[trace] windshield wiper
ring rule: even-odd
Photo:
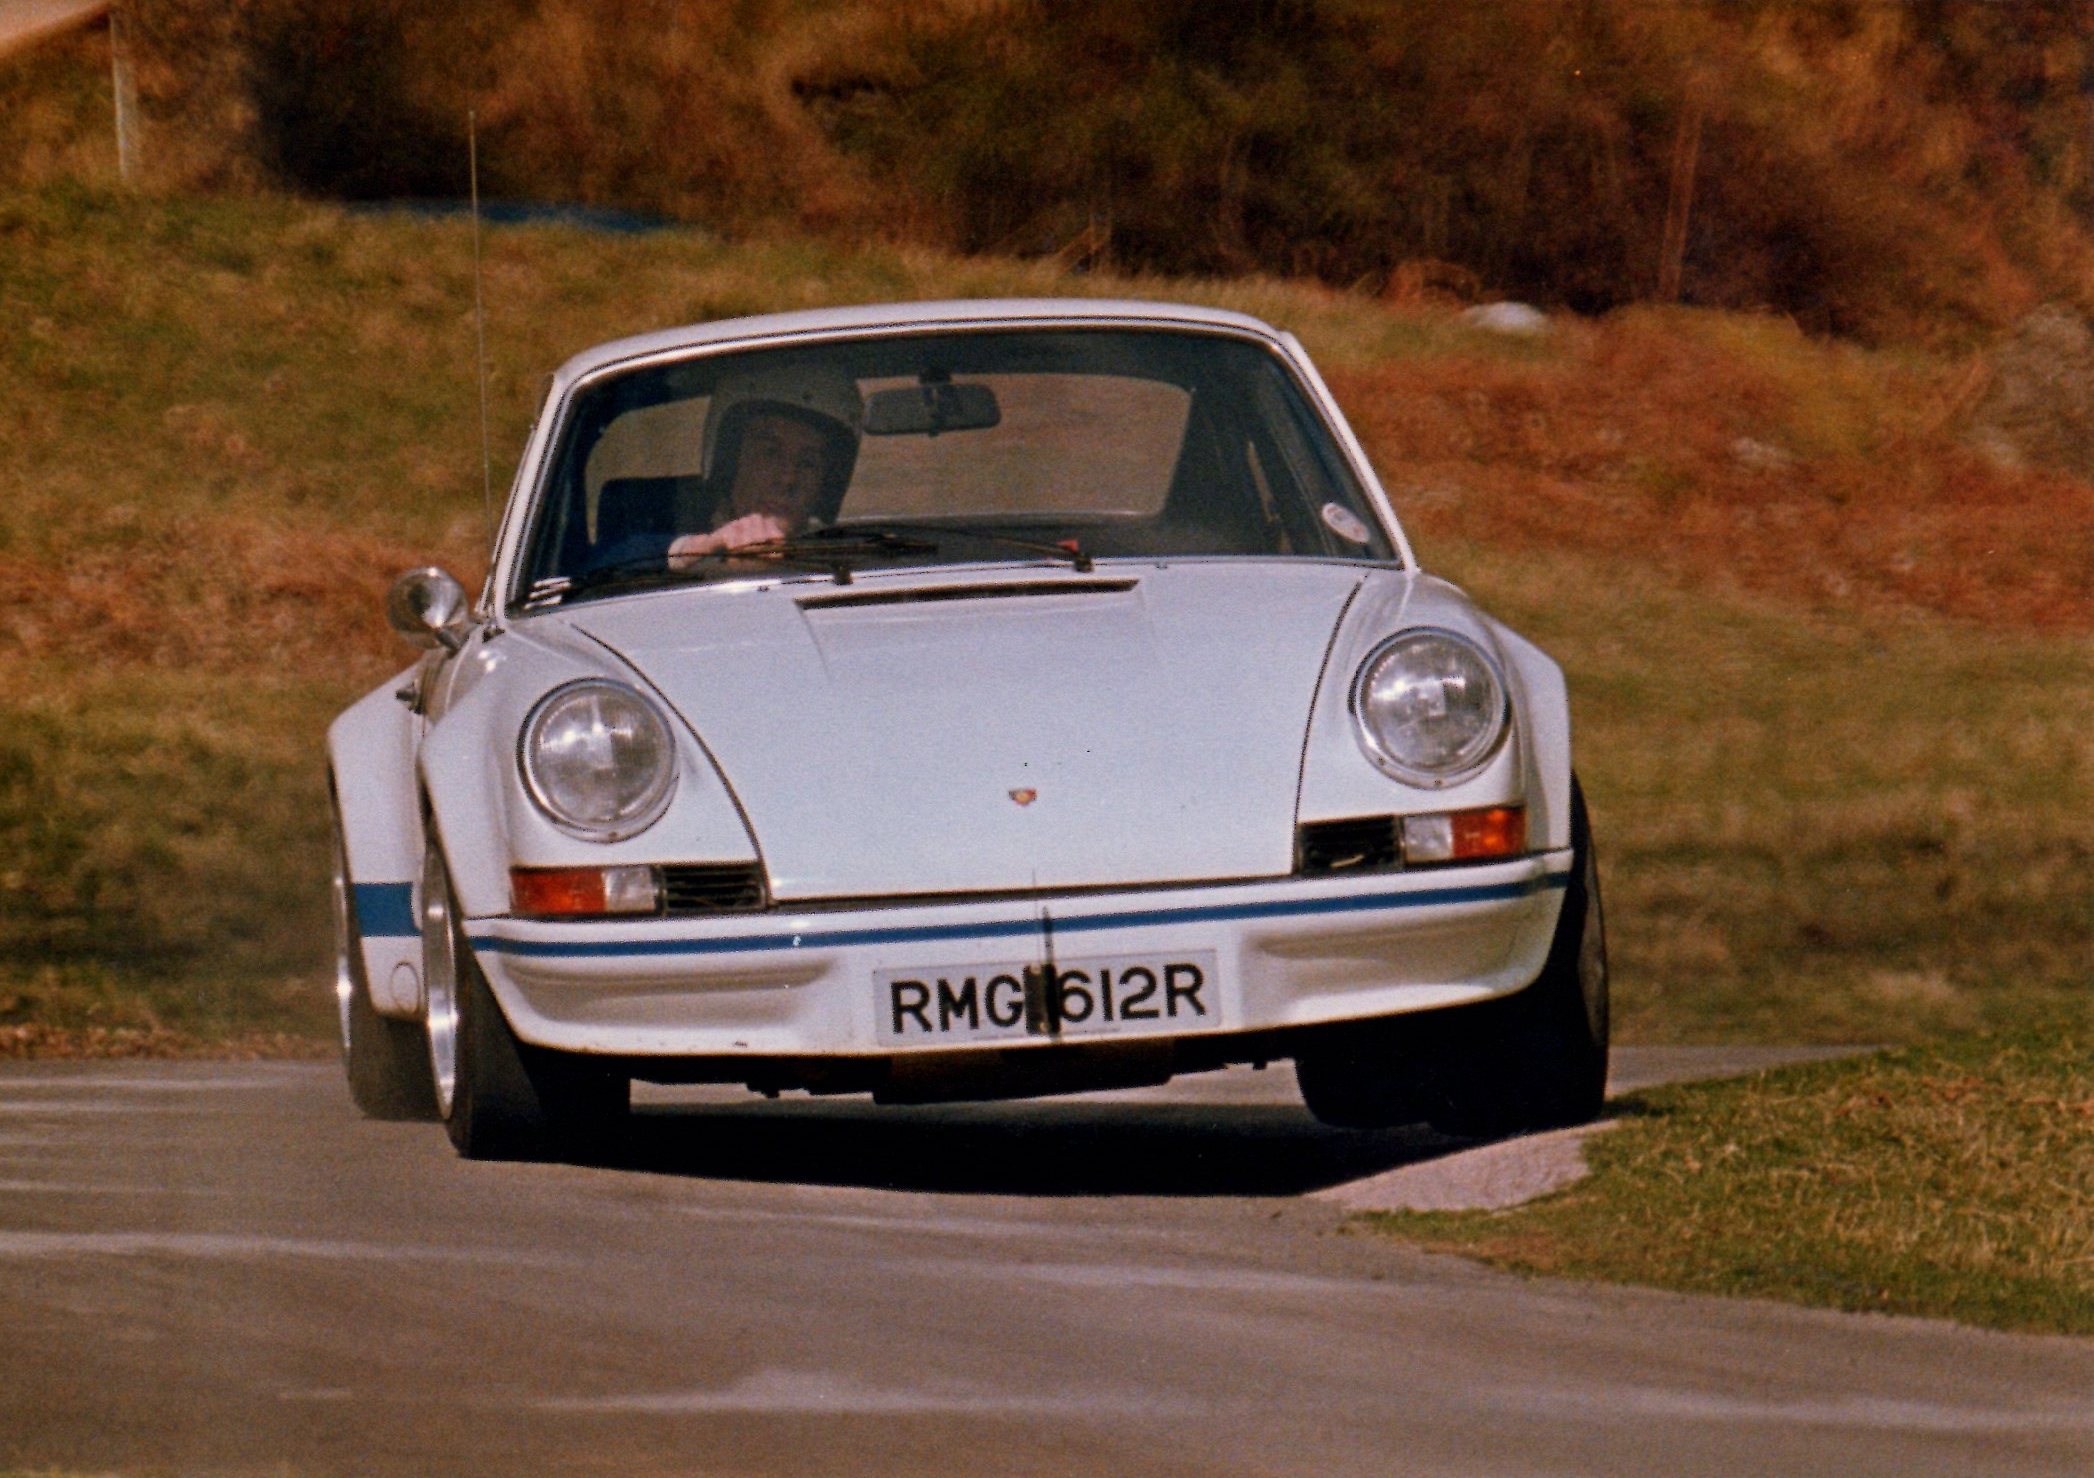
[[[846,524],[825,526],[775,542],[790,546],[812,545],[825,547],[846,546],[862,546],[881,553],[912,554],[935,554],[939,547],[935,539],[925,536],[943,531],[885,523],[876,524]]]
[[[683,578],[682,574],[668,569],[661,554],[617,561],[569,574],[556,574],[537,578],[529,587],[524,602],[527,607],[556,604],[570,596],[623,584],[639,586],[671,583]]]
[[[837,585],[852,583],[852,558],[936,553],[937,543],[881,528],[828,527],[781,539],[768,540],[677,558],[692,562],[719,562],[748,559],[786,563],[828,571]]]
[[[1030,551],[1068,562],[1080,573],[1090,573],[1094,567],[1091,555],[1083,550],[1077,540],[1049,541],[960,525],[949,526],[925,525],[880,520],[876,522],[841,524],[822,530],[817,534],[838,537],[885,535],[916,537],[955,537]]]

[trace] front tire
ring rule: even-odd
[[[1481,1137],[1583,1124],[1598,1118],[1604,1107],[1610,1030],[1608,964],[1596,856],[1582,790],[1572,779],[1572,867],[1558,924],[1544,967],[1534,983],[1515,996],[1469,1010],[1459,1050],[1449,1056],[1455,1067],[1428,1117],[1435,1127],[1450,1133]]]
[[[332,889],[335,954],[335,981],[343,1068],[353,1103],[368,1118],[390,1121],[428,1121],[439,1117],[426,1040],[418,1022],[381,1017],[372,1004],[339,810],[334,815],[334,866]]]
[[[428,1011],[427,1039],[435,1096],[450,1139],[461,1156],[471,1159],[532,1159],[552,1156],[615,1130],[628,1114],[630,1080],[593,1067],[587,1060],[530,1046],[516,1037],[486,981],[463,930],[445,863],[432,835],[426,851],[422,882],[421,926]]]
[[[1330,1030],[1296,1057],[1296,1072],[1304,1103],[1319,1121],[1339,1128],[1374,1129],[1423,1121],[1446,1133],[1477,1139],[1588,1122],[1603,1109],[1609,1039],[1608,969],[1596,859],[1582,789],[1572,780],[1572,867],[1551,949],[1536,980],[1516,995],[1471,1006],[1410,1014]]]
[[[1430,1069],[1422,1038],[1430,1034],[1431,1021],[1404,1017],[1334,1030],[1320,1044],[1297,1053],[1295,1067],[1298,1087],[1305,1106],[1320,1123],[1336,1128],[1372,1130],[1425,1121],[1430,1100]]]

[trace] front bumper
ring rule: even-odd
[[[711,918],[552,922],[500,917],[469,919],[466,932],[489,983],[519,1037],[542,1047],[631,1058],[895,1058],[962,1047],[1053,1045],[1052,1034],[1020,1034],[991,1042],[905,1033],[888,988],[894,976],[980,976],[1039,962],[1048,951],[1047,913],[1055,961],[1212,959],[1201,1033],[1258,1033],[1463,1004],[1518,991],[1539,975],[1572,866],[1566,850],[1483,866],[1029,898],[841,909],[780,906],[768,912]],[[1119,1022],[1110,1040],[1166,1041],[1185,1035],[1185,1022]]]

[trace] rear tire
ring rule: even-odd
[[[371,1001],[352,884],[347,868],[346,849],[338,809],[334,817],[333,915],[335,951],[335,989],[338,1003],[342,1060],[352,1101],[367,1118],[390,1121],[428,1121],[439,1117],[426,1040],[419,1022],[381,1017]]]
[[[599,1068],[586,1059],[531,1046],[516,1037],[484,977],[459,919],[446,867],[432,835],[425,857],[421,916],[431,1072],[448,1135],[461,1156],[471,1159],[537,1159],[573,1151],[620,1128],[629,1112],[630,1080]]]

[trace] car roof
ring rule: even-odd
[[[1066,298],[1010,298],[872,304],[739,317],[650,332],[597,345],[570,358],[555,374],[560,386],[607,365],[663,353],[793,337],[937,327],[974,327],[1002,324],[1119,324],[1190,328],[1252,334],[1273,341],[1281,336],[1272,326],[1243,313],[1175,303],[1134,300]]]

